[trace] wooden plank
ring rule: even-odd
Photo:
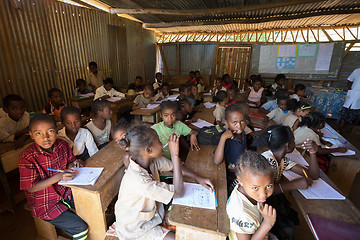
[[[157,45],[159,46],[159,48],[161,56],[163,63],[166,76],[170,76],[169,75],[168,67],[166,63],[166,59],[164,54],[163,49],[161,44]]]
[[[181,60],[180,53],[180,44],[178,44],[176,45],[177,49],[177,71],[178,75],[181,75],[181,65],[180,58]]]

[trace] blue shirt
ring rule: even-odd
[[[266,110],[271,112],[273,110],[279,107],[277,103],[277,100],[271,100],[273,101],[269,101],[262,105],[261,107]]]

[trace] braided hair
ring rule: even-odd
[[[286,143],[290,143],[294,137],[293,133],[290,128],[289,126],[277,125],[273,125],[268,128],[262,133],[255,138],[253,145],[261,149],[265,147],[267,147],[273,152],[278,150],[282,148]]]
[[[247,151],[239,157],[237,161],[237,166],[236,175],[240,177],[242,177],[243,173],[247,172],[251,174],[266,175],[270,175],[273,177],[275,173],[274,169],[266,159],[260,154],[256,152],[252,151]]]

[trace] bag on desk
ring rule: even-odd
[[[201,145],[216,145],[219,143],[221,136],[226,129],[218,125],[214,125],[216,126],[206,127],[204,127],[198,130],[198,134],[197,139],[198,137],[198,143]]]

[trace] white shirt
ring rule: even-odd
[[[266,115],[269,119],[273,120],[276,124],[283,124],[285,120],[286,117],[292,114],[292,113],[293,112],[289,111],[285,114],[280,108],[276,108]]]
[[[223,106],[222,106],[218,103],[217,102],[215,110],[213,112],[214,118],[215,116],[215,121],[220,121],[221,123],[225,123],[225,109],[227,109]]]
[[[7,113],[3,112],[6,113],[0,119],[0,142],[10,142],[14,141],[15,135],[16,133],[21,131],[28,127],[29,125],[30,117],[28,113],[24,111],[24,115],[20,118],[18,122],[15,121],[9,117]]]
[[[315,142],[318,146],[322,146],[323,144],[321,143],[319,135],[317,134],[311,129],[306,126],[301,126],[303,127],[298,127],[294,132],[295,144],[296,146],[300,146],[308,139]]]
[[[102,96],[109,95],[111,97],[125,97],[125,94],[115,90],[116,89],[112,88],[108,91],[103,87],[105,86],[102,86],[96,89],[96,93],[94,99],[94,100],[98,98],[101,98]]]
[[[348,90],[345,102],[343,106],[347,108],[354,109],[360,109],[360,92],[359,94],[360,88],[360,68],[356,69],[355,69],[348,78],[348,81],[352,82],[352,85],[351,90]]]
[[[300,101],[300,97],[296,94],[292,94],[291,96],[290,94],[290,99],[297,99],[295,100]]]
[[[58,132],[58,137],[68,142],[72,149],[75,156],[77,156],[83,153],[85,149],[85,147],[88,151],[90,157],[94,155],[98,150],[92,135],[90,131],[89,130],[84,128],[80,128],[75,138],[74,142],[67,137],[65,127]]]

